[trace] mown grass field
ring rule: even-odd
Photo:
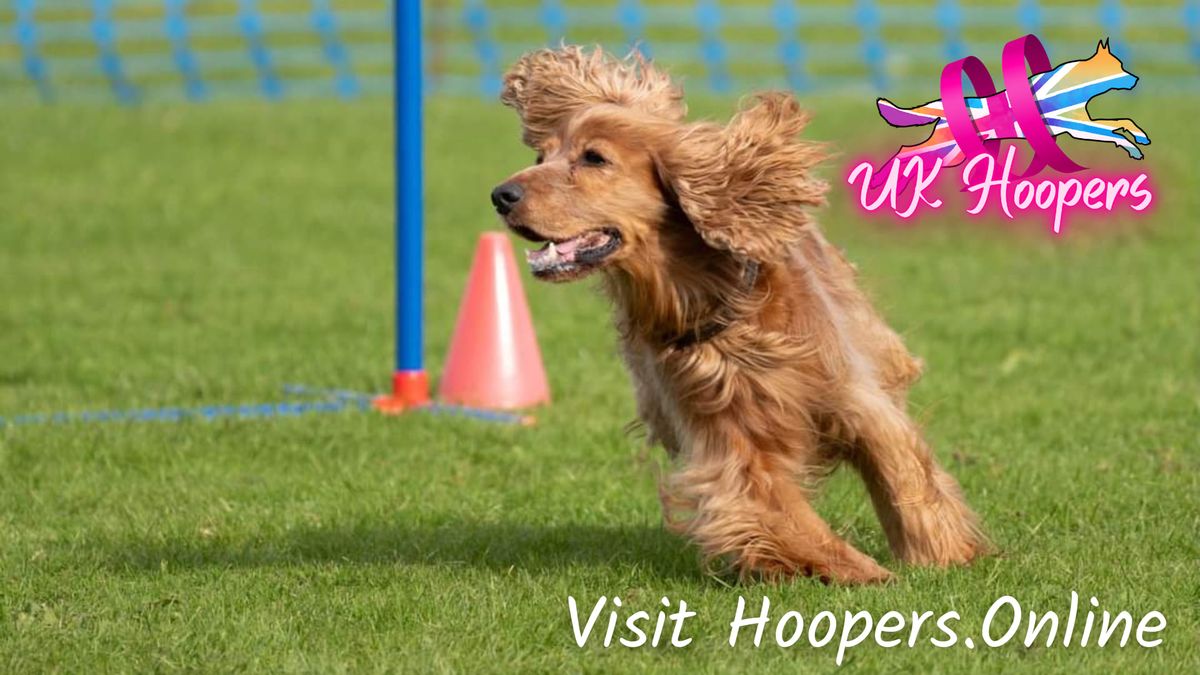
[[[1169,621],[1161,647],[948,649],[858,647],[841,667],[848,672],[1190,672],[1200,667],[1200,279],[1194,102],[1125,97],[1098,109],[1137,120],[1155,141],[1146,151],[1160,200],[1152,216],[1114,226],[1078,218],[1063,239],[945,215],[904,230],[862,220],[837,183],[822,219],[829,236],[847,249],[881,308],[929,367],[912,400],[943,462],[958,476],[1002,553],[965,570],[905,570],[893,561],[858,483],[845,472],[834,477],[820,506],[837,528],[900,574],[890,587],[843,589],[804,580],[780,586],[735,586],[701,574],[694,551],[661,528],[650,458],[622,429],[634,411],[603,300],[591,286],[526,285],[555,398],[532,430],[418,415],[396,419],[355,412],[280,420],[0,427],[0,672],[105,671],[827,672],[835,668],[832,649],[727,646],[728,624],[739,596],[799,611],[959,611],[961,635],[978,635],[984,613],[998,596],[1013,594],[1026,610],[1065,612],[1072,589],[1114,611],[1161,611]],[[386,386],[391,344],[391,140],[389,105],[379,100],[358,103],[228,104],[168,108],[54,107],[5,109],[0,129],[0,414],[279,400],[286,382],[372,391]],[[491,185],[529,161],[512,114],[497,103],[437,99],[428,110],[428,349],[433,373],[439,370],[477,233],[497,226],[486,197]],[[698,612],[686,650],[576,647],[566,599],[615,595],[652,612],[660,596],[684,599]],[[847,157],[903,141],[859,102],[816,101],[812,136],[835,142]],[[730,101],[694,105],[698,114],[726,115]],[[1125,170],[1133,165],[1111,147],[1097,154]]]

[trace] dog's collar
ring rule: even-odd
[[[739,318],[726,306],[711,320],[679,335],[667,340],[667,346],[677,349],[685,349],[708,341],[725,331]],[[741,290],[747,293],[752,290],[758,278],[760,270],[760,264],[756,261],[750,260],[743,266]]]

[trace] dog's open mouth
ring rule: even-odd
[[[621,246],[621,235],[614,229],[605,228],[589,231],[568,239],[548,242],[540,250],[526,250],[526,258],[532,272],[536,277],[551,279],[564,279],[575,278],[597,267]]]

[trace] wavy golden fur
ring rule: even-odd
[[[537,276],[561,282],[599,271],[613,303],[623,354],[635,386],[639,415],[652,440],[665,446],[675,468],[661,488],[667,524],[694,540],[709,559],[726,562],[743,574],[772,578],[809,574],[838,583],[881,582],[892,574],[836,534],[810,506],[812,483],[844,460],[862,475],[893,552],[904,562],[945,566],[969,562],[985,550],[986,542],[955,480],[938,465],[921,432],[906,412],[906,392],[923,368],[858,289],[854,269],[818,230],[810,211],[821,204],[827,186],[810,174],[823,155],[821,146],[798,139],[807,117],[790,94],[766,92],[750,102],[727,124],[686,122],[681,89],[637,54],[622,60],[574,46],[526,54],[507,74],[502,100],[520,114],[524,141],[539,152],[539,163],[512,176],[493,193],[493,201],[512,230],[547,246],[529,257]]]

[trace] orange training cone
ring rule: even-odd
[[[510,242],[502,232],[489,232],[482,235],[478,244],[439,386],[439,398],[448,403],[480,408],[503,409],[521,408],[549,402],[549,390],[540,352]]]

